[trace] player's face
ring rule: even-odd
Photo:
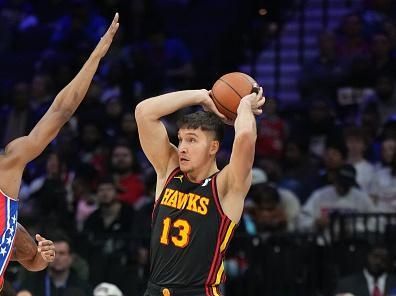
[[[194,170],[198,169],[207,164],[207,162],[211,160],[217,151],[213,146],[215,142],[210,132],[204,131],[200,129],[180,129],[178,133],[179,144],[178,147],[179,162],[180,168],[183,172],[190,172]]]

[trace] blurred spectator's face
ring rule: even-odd
[[[15,107],[19,109],[23,109],[27,107],[28,101],[28,85],[25,83],[17,83],[14,87],[13,98],[13,102]]]
[[[266,225],[271,223],[271,219],[274,213],[278,206],[278,205],[275,201],[269,200],[264,200],[258,205],[256,207],[254,211],[255,215],[255,219],[258,224],[262,225]]]
[[[333,33],[329,32],[325,32],[321,34],[319,38],[319,42],[320,52],[325,55],[331,55],[334,53],[335,49],[335,37]]]
[[[332,148],[327,148],[325,152],[324,158],[324,162],[327,169],[331,169],[333,170],[338,168],[343,165],[344,160],[342,155],[341,152],[336,149]]]
[[[381,151],[383,163],[390,164],[392,161],[395,154],[396,145],[396,141],[392,139],[386,139],[382,144]]]
[[[47,174],[51,175],[55,175],[60,173],[60,164],[58,156],[55,154],[50,154],[48,157],[46,165]]]
[[[376,81],[375,90],[377,94],[380,99],[385,101],[391,99],[394,92],[394,86],[395,86],[394,82],[391,77],[383,76],[379,76]]]
[[[371,275],[372,274],[375,277],[381,276],[383,273],[387,272],[389,263],[389,255],[388,251],[384,248],[378,248],[380,247],[373,249],[368,255],[368,262],[367,269]]]
[[[120,116],[120,115],[122,111],[122,106],[119,100],[114,98],[112,99],[110,99],[106,105],[106,112],[109,116],[114,118]]]
[[[383,34],[378,34],[374,36],[372,40],[372,51],[375,57],[376,56],[381,57],[385,57],[389,56],[391,48],[390,43],[390,42],[387,36]]]
[[[363,156],[365,149],[365,144],[363,139],[356,137],[347,137],[346,139],[346,143],[349,155],[352,156]]]
[[[287,143],[285,153],[285,159],[287,162],[288,163],[292,164],[297,163],[301,160],[302,154],[299,147],[294,143]]]
[[[349,37],[355,37],[360,35],[361,33],[361,29],[362,27],[360,18],[356,15],[349,15],[351,16],[347,16],[344,22],[343,30],[345,34]]]
[[[99,204],[104,205],[110,205],[116,199],[117,193],[116,189],[114,185],[115,184],[107,183],[102,183],[101,185],[100,183],[97,189],[97,196]]]
[[[325,104],[327,103],[323,102],[317,101],[314,106],[311,107],[309,115],[310,115],[310,118],[313,123],[320,123],[326,120],[329,116],[329,107]]]
[[[17,296],[32,296],[32,295],[29,291],[25,290],[21,290],[23,291],[19,291],[16,295]]]
[[[82,132],[82,140],[85,146],[86,146],[90,147],[94,145],[98,142],[100,138],[100,134],[98,129],[95,125],[91,124],[88,124],[84,126]]]
[[[43,76],[37,75],[33,78],[31,86],[31,92],[33,96],[34,97],[39,98],[48,95],[47,90],[47,85],[48,81],[47,80],[48,78]]]
[[[137,125],[135,119],[133,115],[129,113],[125,113],[122,118],[121,127],[124,133],[129,134],[134,134],[137,130]]]
[[[133,161],[133,156],[131,150],[126,147],[122,146],[121,146],[114,148],[112,155],[112,161],[111,159],[113,169],[120,173],[125,173],[132,169]]]
[[[273,99],[267,99],[265,104],[265,108],[263,110],[264,113],[268,115],[272,115],[276,114],[277,108],[277,104],[275,100]]]
[[[69,270],[73,260],[72,259],[72,255],[71,255],[69,246],[67,242],[61,242],[63,241],[59,242],[54,242],[54,243],[56,254],[54,261],[49,264],[49,268],[54,272],[59,272],[57,273],[64,272],[68,270]]]

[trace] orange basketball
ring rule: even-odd
[[[229,119],[235,120],[237,115],[237,109],[239,105],[241,99],[245,96],[254,92],[258,92],[259,87],[255,80],[247,74],[239,72],[233,72],[224,75],[217,80],[214,84],[212,88],[212,98],[218,110]]]

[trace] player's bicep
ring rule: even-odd
[[[156,171],[160,175],[164,175],[167,173],[169,166],[177,166],[177,149],[170,141],[166,129],[164,125],[161,121],[157,120],[151,120],[137,116],[137,123],[139,135],[141,146],[146,156]]]
[[[61,113],[63,112],[48,112],[44,116],[36,125],[29,134],[29,135],[22,137],[16,139],[7,145],[6,150],[6,154],[14,157],[23,165],[34,159],[39,156],[48,145],[56,136],[63,125],[67,120],[68,116]]]

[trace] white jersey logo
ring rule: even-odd
[[[204,183],[200,186],[204,187],[208,185],[208,184],[211,180],[211,178],[207,178],[208,179],[205,179]]]

